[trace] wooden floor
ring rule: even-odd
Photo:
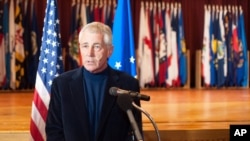
[[[196,131],[197,136],[207,136],[201,132],[211,131],[212,136],[218,134],[218,138],[226,138],[223,140],[228,140],[228,131],[231,124],[250,124],[250,89],[215,89],[211,90],[201,89],[160,89],[156,90],[142,90],[141,93],[148,95],[151,97],[150,101],[142,101],[141,107],[151,115],[156,123],[158,128],[160,131],[162,140],[171,140],[169,137],[176,134],[175,140],[184,140],[185,136],[188,132],[190,138],[190,134]],[[24,132],[27,135],[29,131],[29,127],[31,111],[31,104],[33,96],[33,91],[19,92],[1,92],[0,94],[0,135],[0,139],[1,141],[5,138],[9,138],[13,137],[11,134],[17,135]],[[145,137],[148,140],[156,140],[156,136],[154,135],[154,129],[149,119],[143,114],[143,128]],[[182,134],[183,138],[179,139],[180,133]],[[197,139],[186,139],[187,140],[197,140]]]

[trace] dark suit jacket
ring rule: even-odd
[[[83,79],[83,68],[79,68],[71,71],[66,72],[58,77],[54,79],[51,90],[51,98],[47,117],[46,126],[46,133],[48,141],[90,141],[90,133],[88,125],[88,114],[85,102]],[[137,80],[122,72],[113,69],[109,67],[109,77],[107,81],[107,88],[106,86],[105,94],[102,111],[100,119],[101,119],[97,132],[96,141],[126,141],[130,140],[132,128],[131,127],[126,112],[122,111],[116,102],[117,97],[113,96],[109,94],[109,88],[114,86],[122,89],[135,91],[139,92],[139,84]],[[133,112],[139,128],[140,128],[142,135],[142,126],[141,113],[133,108]],[[135,103],[140,106],[140,103],[138,99],[134,99]]]

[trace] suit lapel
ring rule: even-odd
[[[90,140],[90,136],[89,138],[90,132],[89,133],[90,130],[88,124],[89,124],[87,108],[85,104],[84,88],[83,81],[83,71],[82,69],[78,69],[78,71],[72,76],[72,80],[70,84],[70,90],[71,90],[70,94],[76,98],[73,98],[79,101],[77,102],[76,102],[71,106],[75,106],[75,108],[79,108],[79,110],[78,115],[84,119],[87,119],[78,121],[83,123],[79,123],[79,125],[85,125],[82,127],[80,127],[80,130],[82,130],[84,138],[85,137],[87,137],[86,140]],[[102,111],[99,124],[99,128],[97,130],[96,137],[96,141],[97,141],[103,129],[111,111],[112,111],[112,107],[116,104],[116,97],[113,96],[109,94],[109,88],[114,86],[117,87],[121,87],[120,81],[119,80],[119,76],[113,69],[109,68],[109,76],[107,81],[107,85],[105,90],[105,94]]]
[[[78,70],[72,77],[72,82],[70,84],[71,95],[75,97],[73,99],[77,100],[77,102],[74,102],[72,106],[79,109],[77,115],[81,118],[87,120],[80,120],[77,122],[81,122],[78,127],[79,127],[82,132],[84,137],[87,137],[86,140],[89,140],[89,136],[90,134],[89,130],[90,130],[88,125],[89,125],[88,115],[85,99],[84,92],[84,88],[85,90],[83,83],[83,71],[82,69],[78,69]],[[82,125],[84,126],[79,126]]]
[[[113,70],[110,67],[109,69],[109,77],[107,83],[106,89],[105,92],[105,97],[104,99],[102,111],[99,124],[99,127],[97,131],[96,138],[97,136],[96,140],[98,140],[98,138],[101,133],[102,132],[107,119],[108,118],[110,113],[112,109],[112,108],[116,102],[116,97],[113,96],[109,94],[109,88],[115,86],[119,87],[120,83],[119,85],[119,77],[117,73]]]

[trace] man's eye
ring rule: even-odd
[[[97,45],[93,47],[97,49],[101,47]]]
[[[83,45],[82,48],[88,48],[88,46],[87,45]]]
[[[95,45],[94,48],[95,51],[99,51],[101,48],[101,46],[99,45]]]

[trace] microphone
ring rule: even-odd
[[[122,110],[127,113],[128,118],[130,122],[132,128],[134,132],[135,138],[136,136],[137,141],[143,141],[143,139],[137,124],[131,109],[132,109],[132,98],[128,95],[118,95],[117,102],[117,103]]]
[[[134,92],[126,90],[120,89],[116,87],[112,87],[109,89],[109,93],[114,96],[122,95],[123,94],[127,94],[134,98],[138,98],[145,101],[149,101],[150,100],[150,96],[144,95],[137,92]]]

